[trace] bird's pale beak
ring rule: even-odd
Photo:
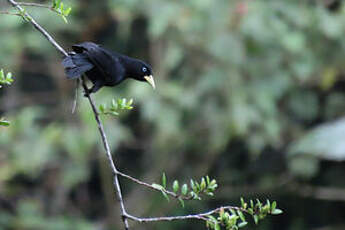
[[[155,88],[155,83],[152,75],[148,76],[144,76],[144,78],[153,88],[154,90]]]

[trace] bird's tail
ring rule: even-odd
[[[65,58],[62,62],[63,67],[64,65],[66,75],[68,79],[74,79],[78,78],[84,73],[89,70],[90,70],[94,67],[87,57],[87,55],[82,53],[71,53],[70,55]]]

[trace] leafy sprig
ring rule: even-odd
[[[162,184],[153,183],[152,186],[157,189],[161,191],[163,196],[169,201],[170,201],[169,197],[167,193],[177,198],[179,201],[182,207],[184,207],[184,200],[192,200],[190,199],[198,200],[202,200],[201,196],[204,195],[210,196],[214,196],[214,192],[218,186],[218,185],[215,179],[210,180],[209,176],[202,177],[199,183],[197,180],[190,179],[190,187],[186,182],[180,186],[180,182],[178,180],[174,180],[171,186],[172,187],[172,191],[167,190],[167,178],[164,172],[162,178]]]
[[[64,3],[59,0],[53,0],[53,4],[51,8],[51,9],[57,13],[61,16],[65,23],[68,23],[67,18],[67,17],[70,13],[72,9],[71,7],[65,8]]]
[[[249,201],[249,204],[245,202],[243,198],[241,198],[241,208],[233,208],[226,210],[222,207],[218,213],[218,216],[213,215],[209,215],[207,220],[206,225],[208,229],[217,230],[221,230],[222,228],[228,230],[237,230],[247,225],[248,223],[246,219],[246,215],[244,214],[250,215],[253,219],[255,224],[258,224],[260,220],[264,219],[268,215],[277,215],[283,213],[283,211],[277,208],[277,204],[275,200],[272,204],[268,199],[264,205],[259,199]]]
[[[129,110],[133,109],[132,103],[133,105],[133,99],[128,100],[125,98],[121,98],[123,99],[117,99],[116,101],[114,98],[109,106],[106,104],[105,103],[100,105],[99,108],[100,114],[106,115],[110,115],[117,116],[119,115],[121,111]]]
[[[13,82],[12,73],[10,72],[9,71],[6,75],[3,70],[2,68],[0,71],[0,87],[1,89],[2,85],[9,85]]]
[[[0,88],[2,88],[2,85],[9,85],[13,82],[12,73],[10,72],[9,71],[6,75],[5,73],[2,68],[1,70],[0,68]],[[3,118],[0,118],[0,126],[9,126],[10,124],[11,123]]]
[[[60,1],[62,0],[53,0],[52,5],[48,5],[36,3],[28,2],[18,2],[17,4],[21,6],[37,7],[41,8],[45,8],[49,9],[54,12],[61,16],[65,23],[68,23],[67,18],[67,17],[70,13],[72,9],[71,7],[65,7],[63,2]],[[23,17],[24,20],[28,21],[30,20],[30,16],[27,14],[25,9],[21,8],[20,10],[20,14],[19,15]]]
[[[11,123],[3,118],[0,118],[0,126],[9,126],[10,124]]]

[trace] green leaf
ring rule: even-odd
[[[271,212],[273,212],[276,208],[277,205],[276,201],[273,201],[271,207]]]
[[[208,189],[211,189],[213,191],[218,187],[217,183],[215,179],[213,179],[208,186]]]
[[[279,209],[275,209],[270,213],[273,215],[278,215],[283,213],[283,211]]]
[[[195,185],[193,179],[190,180],[190,185],[194,192],[194,189]]]
[[[248,208],[248,210],[247,210],[250,215],[253,215],[254,213],[253,209],[252,208]]]
[[[215,225],[219,223],[218,222],[216,218],[214,216],[210,215],[206,217],[208,217],[207,223],[206,221],[206,226],[211,229],[215,229]]]
[[[195,183],[196,191],[196,193],[199,193],[200,191],[200,186],[198,182],[197,181],[193,182]]]
[[[166,188],[166,184],[167,178],[166,180],[166,175],[163,171],[162,178],[162,185],[165,189]]]
[[[244,204],[245,204],[243,197],[240,198],[241,203],[241,207],[244,208]]]
[[[243,213],[241,212],[243,211],[237,210],[238,215],[243,222],[245,222],[245,217]]]
[[[207,192],[206,195],[210,196],[214,196],[214,193],[212,192]]]
[[[236,214],[232,214],[234,215],[229,216],[228,221],[228,225],[232,227],[232,226],[236,226],[237,219],[239,218]]]
[[[106,108],[106,104],[102,104],[99,106],[99,111],[100,109],[101,113],[105,113]]]
[[[249,223],[245,221],[238,224],[239,229],[240,228],[244,227]]]
[[[188,188],[187,184],[183,184],[183,185],[181,189],[181,193],[184,195],[186,195],[188,191]]]
[[[67,16],[69,15],[72,9],[70,6],[69,8],[64,11],[64,15]]]
[[[121,108],[125,108],[126,107],[126,103],[127,99],[125,98],[123,98],[121,102]]]
[[[152,187],[156,189],[161,190],[163,189],[162,185],[161,185],[154,183],[153,182]]]
[[[1,118],[0,122],[0,126],[6,126],[6,127],[10,125],[10,122],[5,120],[2,120]]]
[[[177,193],[179,189],[179,183],[176,179],[173,183],[173,189],[174,193]]]
[[[253,215],[253,218],[256,225],[258,224],[259,220],[259,219],[258,215]]]
[[[231,214],[233,215],[237,215],[235,210],[234,209],[230,209]]]
[[[262,206],[262,204],[259,199],[256,199],[257,202],[256,205],[261,208]]]
[[[117,112],[113,111],[109,113],[112,115],[117,116],[120,114]]]
[[[268,204],[267,204],[263,206],[261,211],[264,213],[269,213],[270,212],[270,208]]]
[[[210,222],[215,223],[217,222],[217,220],[214,216],[210,215],[208,216],[206,217],[208,217]]]
[[[200,186],[200,190],[203,191],[206,187],[206,182],[204,178],[202,178],[201,181]]]
[[[165,192],[162,190],[161,189],[162,194],[169,203],[170,201],[169,196],[165,193],[167,192]]]
[[[183,209],[185,206],[184,201],[180,196],[178,199]]]
[[[207,185],[211,184],[210,183],[210,179],[208,175],[207,174],[206,179]]]
[[[60,6],[61,0],[57,0],[56,3],[56,8],[58,8]]]
[[[112,107],[117,109],[118,105],[119,104],[117,104],[115,99],[112,99]]]

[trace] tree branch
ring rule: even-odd
[[[31,3],[25,2],[16,2],[18,5],[25,6],[39,7],[44,8],[52,9],[52,7],[47,5],[37,3],[33,3],[29,2]]]
[[[52,38],[50,34],[37,23],[29,14],[25,12],[25,11],[18,3],[13,0],[7,0],[11,5],[19,10],[28,20],[34,27],[37,30],[41,33],[42,33],[45,38],[61,53],[65,56],[68,56],[67,52]]]
[[[61,12],[60,11],[55,9],[51,6],[37,3],[19,2],[16,2],[18,5],[23,6],[37,7],[41,8],[45,8],[50,10],[54,12],[54,13],[61,14],[63,13]]]
[[[121,211],[122,215],[122,219],[124,223],[126,230],[129,230],[129,227],[127,219],[127,214],[125,208],[120,185],[118,177],[118,171],[116,167],[112,158],[109,146],[105,132],[102,124],[99,118],[98,112],[90,95],[86,94],[89,101],[95,117],[102,140],[106,153],[110,166],[114,175],[114,185],[117,192],[117,197],[120,204]],[[38,31],[42,33],[53,46],[61,53],[65,56],[68,56],[68,54],[51,36],[48,32],[44,29],[27,13],[24,10],[18,3],[13,0],[7,0],[11,5],[19,10]],[[87,93],[87,88],[86,83],[83,77],[82,84],[84,89]]]
[[[180,216],[159,217],[156,217],[142,218],[127,214],[127,218],[141,223],[151,222],[166,221],[175,221],[179,220],[196,219],[206,221],[208,221],[208,216],[218,213],[222,210],[236,210],[248,213],[248,211],[242,208],[231,206],[223,206],[203,213],[195,214]]]
[[[178,199],[180,198],[184,200],[191,200],[192,198],[192,196],[185,196],[177,194],[171,191],[167,190],[163,188],[161,189],[157,188],[152,185],[135,178],[123,173],[119,171],[118,170],[118,175],[119,175],[132,181],[138,184],[149,188],[150,189],[157,191],[162,191],[174,198]]]
[[[141,181],[137,179],[118,171],[113,160],[110,149],[104,129],[103,125],[100,119],[99,114],[90,94],[86,94],[93,112],[101,137],[108,161],[112,171],[113,175],[114,182],[113,182],[116,192],[121,211],[122,216],[122,220],[125,226],[125,230],[129,230],[128,220],[136,221],[142,223],[148,222],[167,221],[183,220],[192,219],[196,219],[206,221],[211,221],[208,216],[219,213],[222,213],[223,210],[234,210],[243,212],[251,214],[246,208],[241,207],[229,206],[225,206],[214,209],[207,212],[196,214],[181,216],[154,217],[148,218],[142,218],[131,215],[127,213],[125,208],[120,185],[119,180],[119,176],[124,177],[136,183],[147,187],[151,189],[164,192],[169,195],[179,199],[190,199],[193,197],[186,196],[182,196],[170,191],[165,190],[164,188],[160,189],[150,184]],[[20,12],[19,15],[32,24],[36,30],[43,34],[48,41],[64,56],[68,56],[68,53],[52,38],[50,34],[37,23],[19,4],[42,7],[44,6],[39,4],[31,3],[18,3],[13,0],[7,0],[10,4]],[[88,92],[88,90],[84,76],[82,78],[82,85],[85,91]],[[45,8],[51,8],[45,6]],[[261,203],[260,206],[261,209]]]
[[[96,122],[97,122],[98,128],[101,135],[103,144],[106,151],[106,154],[113,173],[114,175],[114,187],[116,188],[118,200],[119,201],[122,215],[122,218],[125,225],[125,229],[128,230],[129,228],[128,222],[127,219],[127,215],[124,204],[122,196],[121,188],[119,183],[119,179],[118,178],[119,172],[116,167],[112,158],[111,152],[110,149],[104,129],[104,128],[101,121],[100,122],[99,114],[89,93],[86,94],[94,114]],[[82,85],[86,93],[88,90],[84,77],[83,77],[82,81]]]

